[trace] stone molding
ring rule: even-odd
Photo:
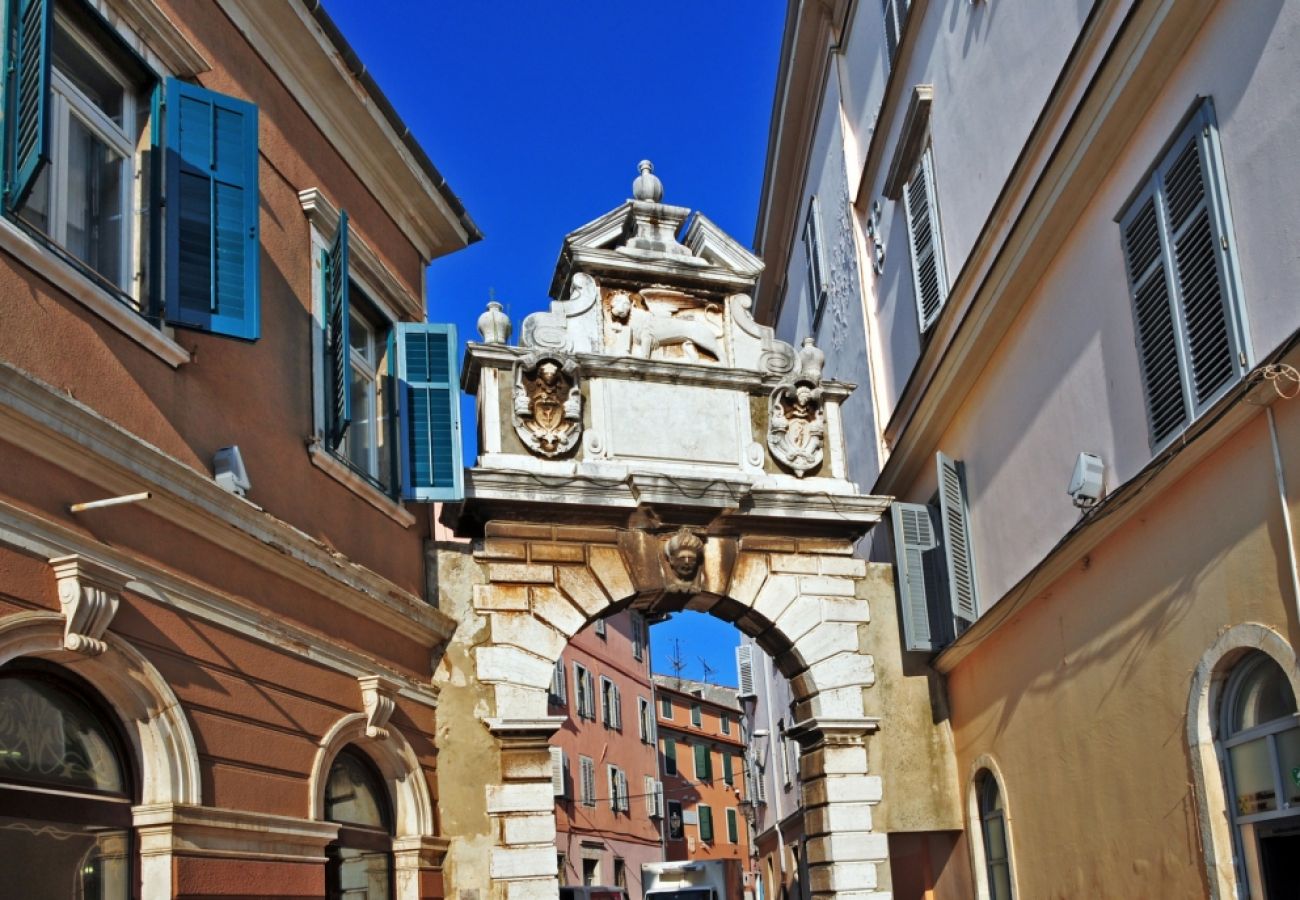
[[[185,804],[161,803],[133,806],[133,823],[139,832],[141,857],[183,855],[319,863],[325,863],[325,847],[337,837],[340,826],[336,823],[246,811]]]
[[[69,650],[91,656],[102,654],[106,648],[103,638],[119,606],[121,594],[127,583],[127,576],[99,563],[74,554],[49,560],[56,578],[60,602],[65,622],[64,647]]]
[[[359,676],[358,681],[361,691],[363,711],[366,718],[364,731],[365,737],[374,740],[385,740],[390,736],[386,726],[396,708],[395,697],[400,685],[391,679],[380,675]]]

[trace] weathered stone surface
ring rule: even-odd
[[[571,544],[539,543],[534,542],[528,546],[529,560],[535,563],[580,563],[585,561],[585,551],[581,545]]]
[[[636,589],[629,577],[627,569],[619,550],[608,547],[591,547],[589,551],[590,560],[589,565],[592,572],[600,582],[611,599],[616,600],[631,596]]]
[[[618,531],[611,528],[597,528],[578,526],[555,526],[555,540],[568,541],[579,543],[602,543],[613,544],[618,542]]]
[[[774,554],[770,555],[770,565],[771,571],[779,573],[806,574],[819,574],[820,570],[818,558],[814,556],[795,554]]]
[[[813,700],[814,714],[819,717],[836,718],[856,718],[864,715],[864,704],[861,686],[851,686],[827,690],[823,688]]]
[[[484,541],[483,549],[478,551],[474,554],[476,558],[486,560],[523,561],[527,559],[527,549],[523,541],[489,538]]]
[[[811,554],[851,555],[855,552],[852,542],[831,538],[801,538],[796,541],[798,553]]]
[[[880,776],[868,775],[855,775],[853,776],[838,776],[832,779],[822,779],[803,785],[803,797],[805,806],[811,808],[825,805],[831,802],[851,804],[877,804],[882,798],[882,780]],[[866,810],[865,827],[869,828],[871,824],[870,811],[868,807],[861,807]]]
[[[560,633],[529,612],[495,612],[490,615],[490,635],[494,643],[515,646],[546,658],[557,659],[567,645],[569,636]]]
[[[547,690],[542,687],[502,683],[492,684],[495,716],[508,719],[532,719],[547,715]]]
[[[820,660],[812,666],[806,674],[797,677],[801,679],[806,678],[820,690],[826,690],[854,686],[869,686],[875,683],[875,669],[873,657],[857,652],[846,651]]]
[[[837,862],[833,864],[810,867],[809,872],[810,887],[814,893],[825,892],[833,892],[841,898],[846,891],[874,889],[877,885],[877,871],[875,862]]]
[[[752,606],[769,573],[766,555],[758,553],[742,553],[738,556],[727,592],[732,599],[746,606]]]
[[[810,836],[847,831],[868,831],[872,823],[872,808],[870,804],[841,802],[837,800],[823,806],[805,809],[805,833]]]
[[[508,682],[523,685],[544,686],[549,684],[553,668],[552,662],[515,647],[489,645],[478,648],[475,652],[476,673],[481,682]]]
[[[778,618],[800,593],[797,577],[786,575],[772,575],[767,580],[755,600],[753,606],[755,612],[763,616],[770,622],[775,622]]]
[[[516,538],[530,540],[552,540],[554,535],[552,526],[515,522],[493,521],[487,523],[484,530],[486,537],[499,537]]]
[[[545,781],[550,786],[552,773],[550,755],[547,750],[517,749],[504,749],[502,753],[501,764],[502,778],[507,781]]]
[[[822,598],[810,595],[798,595],[772,623],[787,639],[797,644],[806,634],[821,623],[821,602]]]
[[[586,567],[565,566],[556,568],[556,583],[565,596],[586,613],[589,618],[598,616],[609,606],[609,597]]]
[[[807,781],[823,775],[852,775],[865,774],[868,770],[868,759],[867,750],[864,745],[824,745],[803,753],[800,757],[800,778]]]
[[[798,641],[798,648],[806,665],[811,668],[819,661],[844,652],[855,652],[860,651],[859,626],[853,623],[829,622],[821,622]]]
[[[556,832],[554,814],[538,814],[512,816],[505,818],[503,824],[503,840],[506,845],[535,844],[548,844],[555,842]]]
[[[474,607],[479,610],[528,610],[528,588],[518,585],[484,585],[478,584],[473,586]]]
[[[532,602],[532,613],[547,622],[558,631],[569,638],[576,634],[587,624],[587,615],[576,607],[566,597],[553,587],[536,586],[529,589]]]
[[[821,599],[820,617],[822,621],[838,621],[845,622],[866,623],[870,621],[869,603],[865,600],[849,597],[825,597]]]
[[[817,557],[818,570],[821,574],[831,576],[861,577],[865,576],[867,569],[867,561],[850,557],[832,556]]]
[[[542,878],[509,882],[506,888],[504,900],[555,900],[559,891],[559,883],[557,878]]]
[[[534,847],[504,847],[494,848],[491,853],[491,877],[496,878],[511,878],[555,875],[557,862],[555,850],[553,844]]]
[[[546,782],[522,782],[487,786],[487,808],[489,813],[500,815],[515,813],[553,813],[554,795],[549,778]],[[542,871],[535,874],[547,874]]]
[[[741,551],[792,553],[797,551],[796,540],[789,538],[784,538],[761,535],[746,535],[741,538]]]
[[[856,594],[856,583],[852,578],[836,576],[814,575],[800,576],[800,593],[852,597]]]
[[[489,579],[493,582],[499,582],[533,584],[552,584],[554,580],[554,570],[552,566],[546,565],[511,563],[489,563]]]
[[[877,861],[886,859],[888,855],[888,841],[886,835],[863,830],[834,832],[808,839],[806,843],[809,864],[821,864],[830,862]]]

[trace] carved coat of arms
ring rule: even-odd
[[[767,441],[774,458],[800,478],[822,464],[825,433],[825,422],[821,382],[824,354],[812,344],[811,338],[805,340],[799,355],[798,368],[773,390],[769,402],[769,421]]]
[[[576,362],[565,354],[533,353],[520,359],[515,365],[513,395],[513,423],[517,434],[530,451],[548,458],[557,457],[573,449],[581,433],[582,405]]]

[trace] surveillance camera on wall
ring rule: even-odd
[[[1075,506],[1085,510],[1097,505],[1104,493],[1105,464],[1099,455],[1081,451],[1078,457],[1068,492],[1072,498]]]
[[[238,446],[234,445],[216,450],[213,459],[214,479],[222,488],[238,496],[244,496],[251,486]]]

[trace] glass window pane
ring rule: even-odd
[[[1277,802],[1274,778],[1271,768],[1266,736],[1229,749],[1229,753],[1236,796],[1236,813],[1240,816],[1277,809]]]
[[[327,881],[327,895],[330,900],[389,900],[389,856],[386,852],[371,851],[335,846],[328,848]]]
[[[21,218],[41,232],[49,236],[51,227],[49,218],[51,165],[45,165],[42,170],[26,201],[19,214]]]
[[[126,91],[122,83],[103,65],[89,53],[61,27],[56,26],[53,40],[54,64],[81,92],[111,120],[121,127],[124,123],[123,114]]]
[[[373,343],[372,332],[368,322],[353,310],[351,316],[349,331],[350,348],[367,362],[373,364]],[[353,281],[350,288],[352,298],[361,298],[359,289]]]
[[[376,475],[372,462],[375,439],[374,384],[354,362],[350,367],[350,384],[352,421],[347,433],[347,451],[349,459],[356,468],[372,476]]]
[[[346,751],[339,754],[332,767],[327,780],[325,818],[330,821],[366,826],[388,830],[387,804],[383,786],[365,763]]]
[[[986,857],[990,862],[1007,859],[1004,821],[1001,815],[995,814],[985,819],[985,827]]]
[[[1229,735],[1294,714],[1296,710],[1296,700],[1289,681],[1280,666],[1268,656],[1257,652],[1241,663],[1230,702]]]
[[[124,225],[123,188],[124,158],[113,150],[75,116],[70,116],[68,133],[67,216],[66,249],[116,286],[122,287],[122,238]]]
[[[1277,748],[1283,786],[1287,800],[1291,806],[1300,805],[1300,728],[1294,728],[1277,735]]]
[[[1012,897],[1009,870],[1009,866],[1006,862],[990,865],[989,871],[990,889],[993,900],[1008,900]]]
[[[0,777],[77,789],[87,789],[126,794],[125,775],[111,739],[95,714],[72,694],[55,684],[34,678],[10,677],[0,679]]]
[[[0,883],[5,886],[4,895],[32,900],[67,900],[70,896],[82,900],[127,900],[130,896],[130,841],[127,831],[91,826],[0,817]]]

